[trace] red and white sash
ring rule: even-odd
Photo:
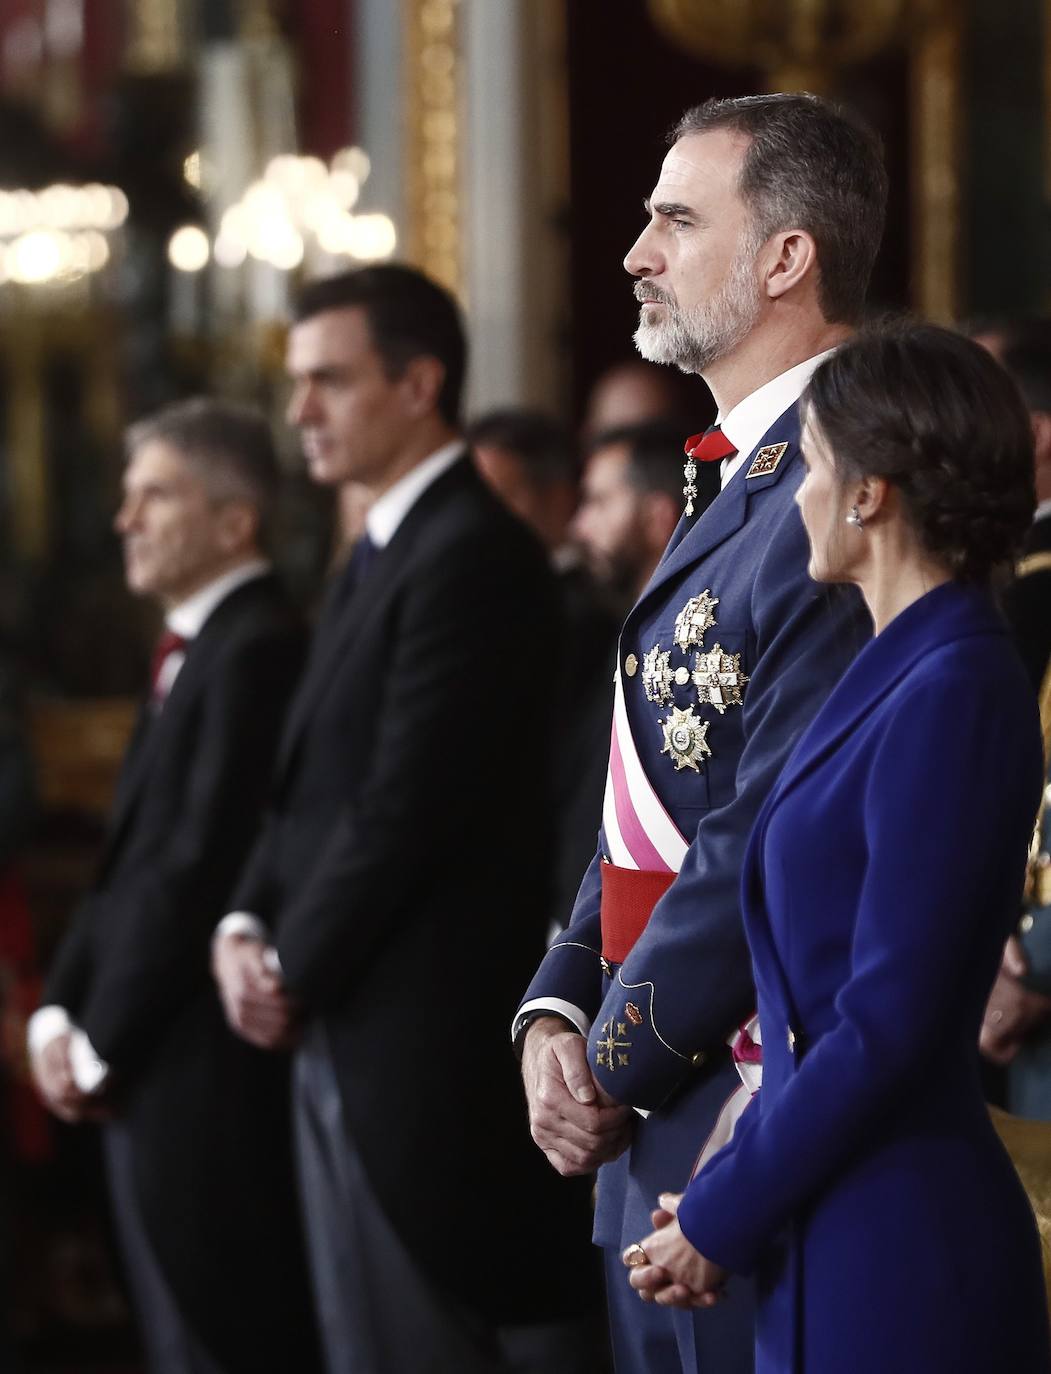
[[[615,675],[615,692],[610,755],[603,811],[603,820],[609,859],[617,867],[656,872],[679,872],[689,844],[667,812],[647,778],[635,747],[627,715],[620,670]]]
[[[618,867],[655,872],[679,872],[689,846],[650,784],[637,753],[627,715],[620,670],[615,674],[615,693],[610,752],[603,812],[603,821],[609,860]],[[735,1125],[762,1082],[761,1032],[755,1015],[727,1039],[742,1082],[723,1107],[697,1161],[694,1173],[731,1139]]]

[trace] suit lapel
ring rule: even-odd
[[[844,674],[809,729],[801,737],[772,792],[766,811],[826,759],[881,699],[887,696],[923,657],[954,641],[977,635],[998,634],[1007,637],[1007,630],[987,594],[949,581],[910,605],[864,648]]]
[[[445,500],[472,479],[473,471],[467,459],[461,458],[424,490],[400,523],[389,543],[377,552],[362,583],[350,593],[345,608],[325,622],[320,633],[315,636],[306,672],[289,714],[279,750],[275,778],[281,779],[291,762],[300,739],[318,703],[333,682],[338,665],[347,657],[362,627],[372,615],[390,599],[397,584],[397,576],[422,529]]]
[[[184,663],[161,710],[157,711],[147,697],[143,705],[125,757],[116,792],[110,828],[112,842],[119,835],[143,786],[150,774],[150,763],[159,743],[206,684],[212,662],[226,639],[229,626],[252,601],[273,597],[276,582],[274,575],[254,579],[231,592],[212,613],[188,649]]]

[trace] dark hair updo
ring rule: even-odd
[[[872,476],[886,479],[900,491],[906,515],[928,554],[946,565],[960,581],[989,582],[998,568],[1014,557],[1031,522],[1035,505],[1033,440],[1029,417],[1015,383],[982,347],[959,335],[934,325],[907,323],[866,330],[845,344],[816,370],[804,398],[807,416],[827,440],[835,469],[845,481]]]

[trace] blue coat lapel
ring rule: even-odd
[[[887,695],[921,658],[944,645],[969,636],[994,633],[1007,634],[1006,627],[987,593],[950,582],[926,594],[895,618],[881,634],[873,638],[854,661],[796,747],[770,797],[765,811],[833,751],[879,700]]]
[[[749,499],[757,492],[778,482],[792,465],[798,453],[800,427],[797,406],[794,402],[774,423],[742,464],[729,483],[699,517],[682,517],[660,562],[640,598],[639,605],[667,582],[694,564],[739,530],[746,520]],[[788,447],[775,470],[766,476],[748,479],[746,475],[755,454],[761,447],[786,441]]]

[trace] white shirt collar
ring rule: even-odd
[[[815,370],[835,349],[829,349],[796,365],[768,381],[733,407],[719,422],[723,431],[737,449],[737,454],[722,464],[721,483],[724,488],[771,426],[792,404],[799,400]]]
[[[241,586],[270,572],[271,564],[263,559],[252,559],[229,571],[205,586],[167,613],[165,620],[167,628],[187,640],[195,639],[206,622],[222,601]]]
[[[1039,502],[1034,513],[1034,523],[1051,515],[1051,498]]]
[[[367,513],[365,523],[367,532],[374,545],[379,549],[386,547],[403,520],[426,489],[459,459],[465,450],[462,439],[456,439],[445,445],[420,462],[374,501]]]

